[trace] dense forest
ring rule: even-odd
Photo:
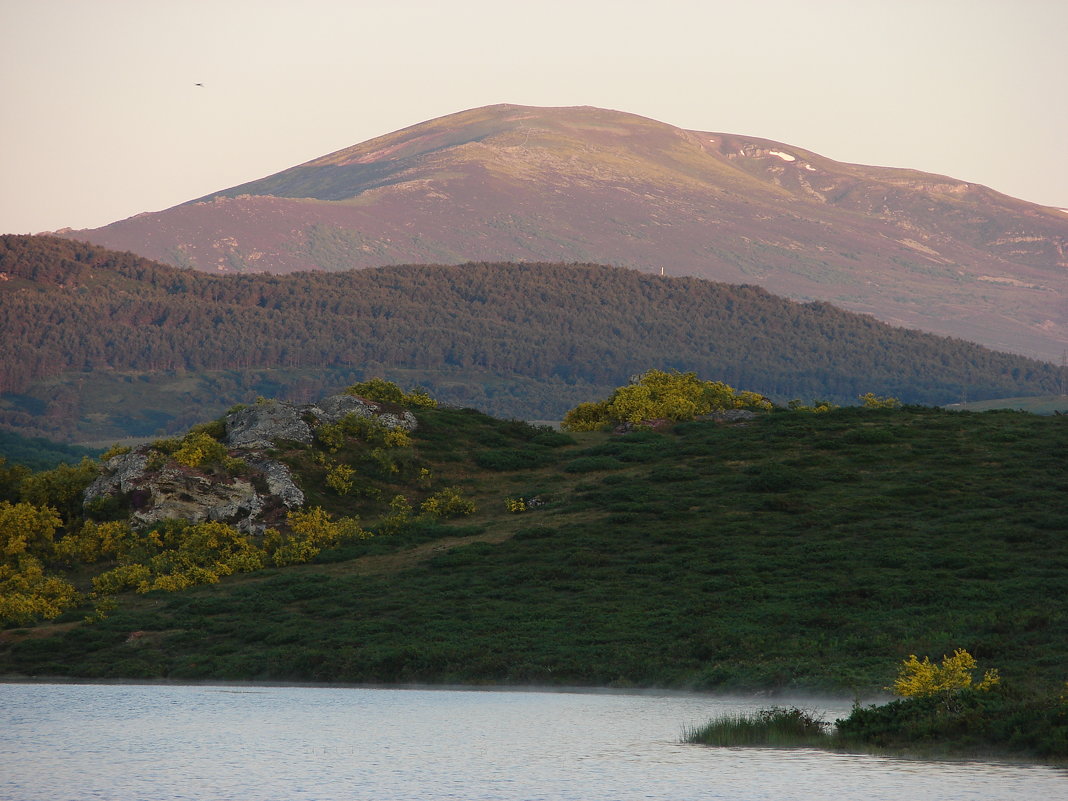
[[[162,265],[134,256],[54,237],[0,236],[0,339],[7,344],[0,359],[0,392],[9,397],[52,375],[106,371],[191,371],[314,368],[357,371],[355,377],[378,366],[518,378],[531,384],[529,395],[504,412],[533,419],[557,419],[576,399],[536,388],[582,385],[585,398],[651,367],[691,370],[779,400],[820,398],[848,404],[863,392],[889,393],[907,402],[940,404],[959,400],[1055,393],[1059,379],[1057,366],[989,350],[974,344],[898,328],[823,303],[791,302],[753,286],[726,285],[693,278],[667,278],[596,265],[558,264],[487,264],[400,266],[327,274],[212,276]],[[0,424],[26,424],[0,409]]]

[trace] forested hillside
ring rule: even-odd
[[[49,434],[69,433],[81,410],[80,397],[98,376],[130,372],[338,369],[343,381],[397,369],[419,371],[425,385],[449,384],[441,398],[462,405],[478,398],[479,384],[507,380],[523,382],[523,396],[492,412],[535,419],[556,419],[578,399],[559,388],[579,387],[579,399],[595,397],[648,367],[687,369],[782,400],[824,398],[846,404],[869,391],[927,404],[997,397],[1054,393],[1059,385],[1056,366],[992,351],[973,344],[897,328],[821,303],[795,303],[752,286],[734,286],[690,278],[668,278],[594,265],[478,263],[453,266],[400,266],[327,274],[213,276],[157,264],[135,256],[50,237],[4,236],[0,240],[0,341],[7,343],[0,361],[0,423],[31,428],[50,417]],[[165,432],[181,406],[205,402],[191,390],[158,413],[158,428]],[[35,394],[43,379],[62,375],[66,383]],[[208,398],[224,406],[241,399],[221,393]]]

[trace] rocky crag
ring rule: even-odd
[[[215,464],[191,464],[168,453],[156,442],[110,458],[103,464],[104,472],[84,491],[84,503],[87,509],[116,502],[129,504],[131,524],[145,528],[168,519],[183,519],[195,523],[209,521],[229,523],[246,532],[259,532],[305,502],[305,496],[298,479],[283,462],[271,457],[271,451],[283,445],[311,445],[322,426],[335,425],[347,417],[370,418],[387,428],[413,431],[417,422],[412,412],[346,394],[337,394],[312,404],[297,404],[271,400],[232,410],[222,420],[221,445],[225,448],[224,469]]]

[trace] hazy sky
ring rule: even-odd
[[[975,182],[1036,202],[1068,208],[1068,0],[679,0],[569,0],[524,4],[490,0],[0,0],[0,234],[98,226],[145,211],[157,210],[268,174],[397,129],[464,109],[500,102],[547,106],[592,105],[632,112],[686,128],[737,133],[774,139],[844,161],[917,168]]]

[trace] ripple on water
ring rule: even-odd
[[[721,713],[759,708],[759,701],[698,695],[445,690],[398,690],[333,688],[80,685],[0,685],[0,765],[0,798],[23,801],[81,799],[176,801],[180,799],[314,799],[320,801],[363,799],[522,799],[526,801],[727,799],[805,801],[817,798],[874,801],[997,801],[1066,797],[1068,773],[1052,768],[999,763],[915,761],[810,750],[708,748],[679,743],[682,729]],[[805,703],[834,718],[848,713],[849,702]]]

